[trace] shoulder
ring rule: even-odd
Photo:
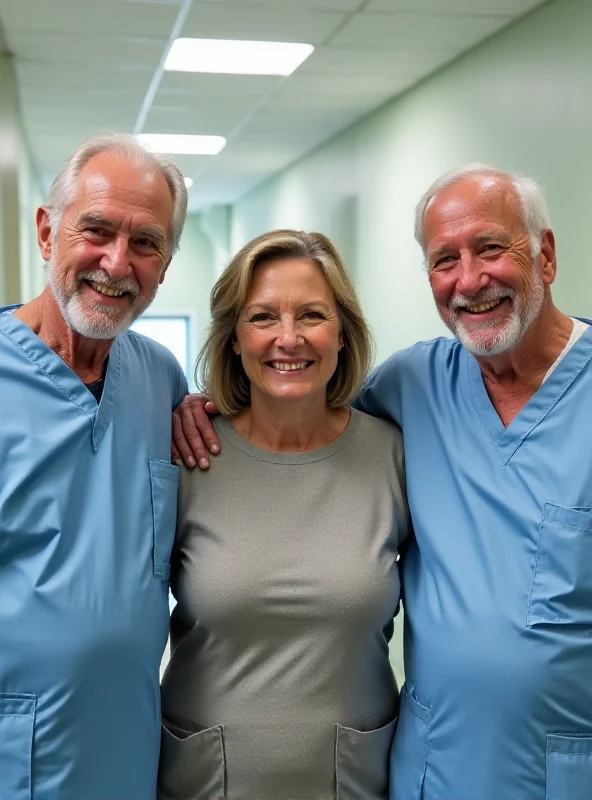
[[[372,446],[381,448],[392,449],[392,447],[401,444],[402,440],[402,434],[400,426],[393,421],[373,416],[363,411],[353,408],[352,413],[358,422],[357,437],[361,440],[372,442]]]
[[[373,370],[370,377],[375,380],[396,379],[405,377],[412,373],[417,373],[435,361],[443,363],[460,350],[461,346],[457,339],[445,337],[438,337],[432,340],[422,341],[402,350],[396,352]]]
[[[155,363],[170,366],[181,367],[173,354],[168,348],[156,341],[144,335],[132,330],[128,330],[120,335],[119,340],[124,350],[130,355],[135,354],[149,359],[151,363]]]
[[[125,361],[134,363],[138,369],[148,372],[151,381],[166,381],[171,384],[173,391],[173,406],[176,407],[181,400],[188,392],[187,382],[181,366],[171,351],[166,347],[158,342],[135,331],[127,330],[118,337],[121,349],[122,357]]]

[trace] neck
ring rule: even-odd
[[[516,388],[535,391],[539,388],[546,373],[565,347],[573,329],[573,322],[568,316],[561,313],[549,300],[543,308],[542,312],[532,324],[517,345],[511,350],[497,356],[477,358],[484,379],[489,385],[512,386]]]
[[[113,340],[101,340],[84,337],[69,328],[64,319],[50,287],[46,286],[42,294],[31,302],[24,305],[14,313],[22,321],[64,361],[83,382],[89,383],[101,377],[104,363],[109,353]]]
[[[251,405],[232,419],[233,427],[240,436],[256,446],[276,452],[295,452],[311,450],[327,445],[343,433],[348,424],[350,413],[346,407],[332,409],[328,407],[324,396],[303,401],[271,401],[267,398],[262,398],[253,393]]]

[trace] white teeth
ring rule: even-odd
[[[98,283],[94,281],[88,281],[94,290],[98,292],[107,296],[116,297],[122,296],[124,293],[123,291],[108,287],[102,284]]]
[[[473,305],[467,305],[466,308],[469,311],[473,313],[481,313],[489,310],[497,306],[502,300],[497,300],[492,302]]]
[[[291,371],[302,370],[308,365],[308,361],[298,362],[290,362],[292,363],[275,361],[276,362],[271,362],[273,368],[280,371]]]

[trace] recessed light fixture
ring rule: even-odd
[[[288,76],[314,51],[313,45],[298,43],[236,40],[179,38],[174,41],[165,63],[165,70],[208,73],[266,75]]]
[[[192,178],[188,177],[185,177],[184,179],[185,187],[188,189],[190,189],[193,185],[194,182]]]
[[[226,144],[226,140],[223,136],[207,135],[161,134],[146,134],[137,134],[136,139],[149,150],[153,152],[169,154],[212,155],[218,154]]]

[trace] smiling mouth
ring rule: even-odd
[[[464,311],[472,315],[477,316],[481,314],[484,314],[494,309],[510,298],[504,297],[493,301],[467,305],[460,308],[459,311]]]
[[[301,372],[315,362],[312,361],[304,361],[292,362],[272,361],[266,362],[268,366],[279,372]]]
[[[96,292],[102,295],[113,298],[118,298],[128,294],[130,294],[126,291],[120,290],[95,281],[89,280],[84,281]]]

